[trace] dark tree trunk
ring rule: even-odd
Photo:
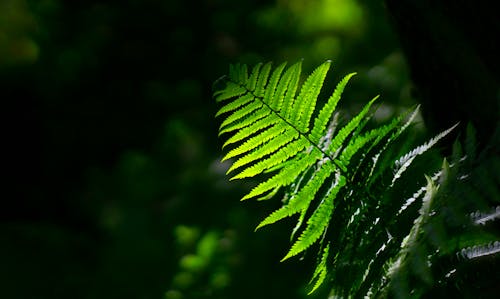
[[[494,131],[499,119],[500,103],[500,46],[500,17],[497,10],[493,9],[491,1],[433,0],[384,0],[394,27],[398,34],[410,67],[412,79],[416,87],[419,99],[422,104],[424,120],[430,129],[435,132],[447,128],[460,121],[463,125],[469,121],[473,123],[478,133],[479,141],[483,146]]]

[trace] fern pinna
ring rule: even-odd
[[[242,200],[253,198],[267,200],[284,188],[284,205],[272,213],[258,225],[257,229],[294,215],[298,214],[298,221],[292,233],[292,245],[282,260],[301,254],[316,243],[318,248],[318,262],[311,281],[311,294],[329,277],[333,295],[343,297],[361,297],[387,289],[387,278],[393,261],[397,259],[400,247],[412,224],[406,223],[407,230],[400,231],[397,210],[391,212],[395,217],[387,219],[387,211],[395,206],[387,196],[410,167],[415,158],[428,150],[454,128],[447,130],[420,146],[403,155],[400,147],[392,146],[414,119],[417,109],[408,114],[397,117],[385,125],[368,129],[372,106],[377,97],[368,102],[356,116],[347,122],[341,122],[336,107],[348,82],[355,74],[351,73],[342,79],[321,109],[316,111],[316,104],[331,62],[327,61],[314,70],[303,83],[299,84],[301,77],[301,61],[287,68],[285,62],[273,70],[270,63],[256,65],[249,74],[246,65],[237,64],[230,67],[229,76],[222,79],[226,86],[213,94],[221,106],[216,116],[224,116],[218,135],[231,134],[222,147],[232,147],[222,160],[234,159],[228,172],[233,175],[231,179],[241,179],[268,173],[269,177],[250,191]]]

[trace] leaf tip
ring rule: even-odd
[[[286,257],[284,257],[279,261],[282,262],[283,262],[288,259],[294,256],[296,254],[292,254],[292,251],[290,251],[284,256]]]
[[[248,194],[246,195],[240,199],[240,201],[244,201],[254,196],[248,196],[251,194]]]
[[[290,256],[286,256],[284,257],[279,261],[282,262],[286,261],[289,257]]]

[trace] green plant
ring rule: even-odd
[[[498,196],[472,200],[469,205],[457,204],[456,195],[462,191],[454,182],[464,178],[475,163],[473,132],[468,133],[467,156],[462,155],[461,145],[455,144],[452,164],[444,160],[441,168],[432,167],[437,163],[429,163],[423,173],[413,163],[417,157],[428,153],[431,148],[454,129],[456,125],[417,147],[412,146],[410,137],[401,138],[417,114],[418,107],[378,128],[371,123],[371,108],[377,97],[368,102],[358,114],[349,121],[342,122],[336,108],[345,87],[354,74],[347,75],[337,85],[334,92],[319,111],[315,111],[316,103],[331,62],[327,61],[318,68],[300,85],[301,61],[285,69],[285,63],[272,70],[270,63],[256,65],[249,74],[245,65],[230,66],[229,76],[220,80],[226,85],[214,93],[216,101],[223,104],[216,116],[225,115],[220,128],[220,134],[232,133],[222,147],[232,147],[222,160],[236,158],[227,173],[239,172],[231,179],[264,176],[264,180],[242,198],[269,199],[281,191],[284,195],[282,207],[273,212],[258,225],[257,229],[298,213],[298,221],[291,234],[292,246],[282,261],[317,247],[317,265],[311,280],[311,294],[329,278],[332,295],[342,297],[384,297],[390,294],[403,298],[410,294],[419,295],[439,289],[451,275],[441,273],[455,264],[448,259],[461,250],[487,244],[483,252],[490,255],[500,248],[497,235],[478,229],[468,235],[456,227],[474,227],[469,217],[461,217],[476,210],[484,211]],[[443,266],[435,280],[431,274],[436,269],[430,265],[438,259]],[[499,189],[497,176],[488,185],[494,195]],[[452,208],[454,212],[443,218],[441,212]],[[423,183],[424,174],[436,171],[435,175],[428,176]],[[405,197],[409,190],[416,190],[411,197]],[[434,162],[442,160],[431,155],[429,159]],[[463,164],[468,164],[468,170],[463,171]],[[419,210],[416,203],[422,201],[422,206]]]

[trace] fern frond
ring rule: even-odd
[[[259,97],[263,96],[266,89],[265,87],[271,70],[271,63],[266,63],[262,68],[258,77],[258,79],[256,83],[254,94]]]
[[[291,123],[297,124],[297,128],[301,133],[306,133],[308,130],[310,118],[316,105],[317,98],[323,85],[325,77],[330,67],[331,63],[332,62],[328,61],[315,70],[308,78],[302,86],[298,96],[294,102],[292,112],[290,117]]]
[[[395,119],[393,122],[385,126],[373,129],[370,131],[362,135],[352,139],[349,143],[343,150],[339,158],[338,159],[340,164],[347,170],[347,166],[349,165],[351,159],[359,150],[364,149],[366,144],[370,142],[370,146],[366,149],[367,151],[378,144],[384,137],[397,127],[399,120]]]
[[[272,101],[277,91],[277,87],[284,69],[287,63],[283,63],[277,67],[272,73],[268,83],[266,87],[265,85],[261,86],[262,91],[259,91],[259,94],[263,92],[264,92],[263,102],[268,103],[269,106],[272,107]]]
[[[379,97],[377,96],[368,103],[357,116],[353,118],[350,122],[341,129],[334,138],[329,145],[327,150],[327,154],[334,157],[337,155],[344,142],[356,128],[363,119],[368,112],[373,102]]]
[[[245,127],[240,129],[237,133],[232,136],[224,143],[223,148],[224,148],[228,145],[233,144],[240,141],[245,139],[253,135],[257,132],[259,132],[275,124],[279,121],[271,115],[269,115],[261,121],[253,123]],[[264,114],[265,112],[261,113]]]
[[[348,82],[356,73],[351,73],[343,78],[337,85],[332,95],[327,102],[320,111],[317,118],[315,119],[313,128],[310,133],[309,137],[312,142],[319,142],[320,138],[324,135],[327,124],[332,116],[344,90],[344,89]]]
[[[354,144],[352,141],[344,150],[339,160],[339,164],[346,166],[349,164],[351,158],[360,150],[361,152],[356,166],[351,167],[352,171],[351,171],[353,179],[361,169],[365,169],[365,174],[366,186],[370,186],[377,179],[372,175],[380,156],[385,150],[397,137],[398,131],[400,131],[401,123],[405,117],[405,114],[395,118],[388,124],[378,128],[373,129],[367,133],[363,134],[364,139],[369,139],[367,140],[358,140],[354,139],[359,145]],[[372,150],[379,148],[378,152],[374,154]],[[368,142],[367,146],[363,145]],[[366,169],[370,169],[367,173]],[[385,141],[382,145],[379,144]],[[359,150],[355,148],[360,147]]]
[[[438,141],[446,136],[454,129],[458,126],[458,123],[432,138],[424,144],[417,147],[408,153],[403,156],[395,162],[396,169],[391,184],[393,185],[396,180],[400,178],[405,171],[411,164],[415,158],[419,155],[421,155],[426,152],[435,145]]]
[[[413,122],[419,111],[419,106],[417,106],[412,112],[405,123],[394,132],[389,138],[378,152],[372,156],[372,161],[370,171],[368,175],[368,181],[367,183],[369,187],[379,178],[382,173],[384,169],[381,167],[379,167],[379,171],[377,173],[375,170],[379,164],[379,160],[384,151],[388,148],[389,145],[399,138],[410,125]],[[404,115],[402,115],[400,120],[404,120]],[[399,123],[399,119],[397,122]]]
[[[266,225],[271,224],[300,212],[308,207],[309,204],[317,193],[325,181],[328,176],[334,171],[334,167],[331,166],[331,164],[326,164],[325,166],[320,168],[317,172],[314,173],[312,179],[308,181],[307,185],[303,188],[295,195],[291,198],[288,204],[279,209],[275,211],[265,219],[257,226],[256,230]]]
[[[283,261],[302,252],[312,245],[323,233],[327,227],[330,221],[334,206],[334,200],[337,194],[346,182],[346,178],[338,173],[336,175],[335,181],[321,202],[316,210],[307,222],[307,226],[296,242],[292,246],[290,250],[282,260]]]
[[[474,211],[476,212],[471,213],[471,219],[475,225],[484,225],[488,222],[498,219],[500,219],[500,206],[495,207],[497,208],[492,209],[492,211],[486,212]]]
[[[298,132],[286,129],[282,132],[275,133],[279,136],[271,140],[257,149],[256,149],[249,154],[237,160],[228,171],[228,173],[237,168],[252,162],[256,161],[261,158],[265,156],[273,153],[277,150],[288,144],[292,141],[298,137]],[[295,144],[290,150],[294,152],[302,150],[301,143]],[[270,163],[273,163],[273,159],[277,159],[276,155],[272,155]]]
[[[214,97],[222,106],[215,116],[223,117],[218,135],[229,133],[222,148],[229,148],[223,160],[235,159],[227,173],[236,173],[230,180],[254,177],[262,173],[269,174],[268,178],[253,188],[242,200],[253,198],[260,200],[269,199],[284,189],[283,206],[271,213],[257,225],[256,229],[298,214],[298,219],[291,235],[292,245],[281,261],[303,253],[315,244],[319,244],[319,257],[310,284],[312,294],[326,279],[327,275],[333,278],[335,294],[346,297],[383,296],[389,290],[410,291],[410,287],[404,285],[395,288],[413,260],[436,258],[437,254],[428,252],[445,234],[441,232],[435,234],[437,239],[424,246],[418,236],[443,219],[429,217],[442,201],[434,200],[446,186],[450,178],[458,177],[458,167],[454,168],[445,161],[441,170],[431,177],[427,177],[428,185],[398,200],[392,199],[402,187],[395,184],[416,158],[426,152],[454,129],[456,125],[434,137],[422,145],[408,151],[409,145],[397,151],[392,149],[395,142],[411,124],[418,112],[418,106],[407,119],[405,114],[395,118],[385,125],[369,129],[372,107],[378,96],[367,103],[346,125],[340,126],[336,109],[346,85],[355,73],[344,76],[322,108],[316,111],[316,103],[332,62],[328,61],[317,67],[300,85],[302,61],[287,68],[285,62],[273,70],[270,63],[256,65],[249,74],[246,65],[231,65],[225,88],[214,93]],[[442,255],[461,251],[463,258],[473,252],[489,253],[498,249],[493,235],[481,235],[479,239],[465,238],[472,243],[457,241],[441,248]],[[497,197],[499,177],[493,177],[476,185],[482,188],[484,196]],[[498,216],[477,212],[478,224]],[[429,268],[410,269],[421,278],[429,274]],[[465,150],[475,157],[475,148],[470,144]],[[418,213],[415,204],[421,202],[422,206]],[[491,250],[477,247],[486,243]],[[423,278],[426,284],[432,278]],[[328,261],[334,255],[333,264]]]
[[[230,102],[224,106],[220,108],[216,115],[216,117],[217,117],[225,113],[233,111],[249,103],[254,100],[254,98],[252,94],[247,93],[236,100]]]
[[[242,85],[246,83],[248,79],[248,69],[246,65],[238,64],[234,65],[230,65],[229,72],[229,77],[232,81]]]
[[[314,164],[319,155],[316,151],[315,154],[308,155],[299,160],[294,163],[289,167],[281,169],[280,172],[266,181],[260,184],[256,187],[248,194],[241,199],[244,200],[261,195],[268,191],[278,187],[286,186],[292,184],[299,175],[306,169],[310,166]]]
[[[275,153],[271,156],[258,162],[250,167],[246,168],[237,175],[237,179],[238,178],[252,177],[259,174],[263,172],[267,172],[271,170],[276,166],[279,165],[283,167],[282,163],[287,160],[294,156],[297,150],[300,150],[307,146],[307,143],[303,139],[299,139],[287,144],[286,146],[282,147]]]
[[[465,248],[460,251],[461,256],[468,259],[473,259],[478,258],[484,256],[500,253],[500,241],[496,241],[483,245],[473,245],[475,246]]]
[[[255,150],[259,146],[267,143],[273,140],[278,136],[287,130],[287,127],[282,125],[277,124],[266,129],[260,132],[252,137],[250,137],[252,133],[250,133],[246,136],[248,139],[242,144],[236,148],[228,152],[221,161],[224,161],[230,158],[238,156],[250,151]],[[296,132],[288,131],[291,135],[295,137],[297,136]],[[270,121],[266,123],[271,123]]]
[[[298,83],[298,78],[300,77],[301,65],[300,63],[296,63],[287,69],[283,75],[280,79],[275,91],[268,91],[265,93],[269,93],[269,97],[268,97],[266,102],[273,111],[281,111],[283,106],[285,94],[291,88],[295,88]],[[283,117],[284,115],[282,112],[281,114]]]
[[[246,82],[240,82],[244,84],[246,89],[249,91],[254,91],[256,86],[257,82],[260,72],[260,70],[263,64],[261,63],[259,63],[255,65],[251,72],[250,76]]]
[[[406,285],[406,279],[401,279],[401,277],[408,274],[408,261],[412,255],[420,255],[417,244],[417,238],[421,232],[422,228],[430,214],[433,198],[434,200],[437,188],[432,179],[426,176],[427,184],[426,189],[425,187],[426,192],[422,201],[422,206],[419,211],[419,217],[414,222],[414,224],[407,236],[402,240],[400,251],[388,270],[388,275],[391,279],[391,282],[400,294],[410,294],[411,292],[408,285]],[[396,297],[402,297],[400,295]]]
[[[286,92],[283,100],[282,109],[282,113],[280,113],[285,120],[291,120],[290,116],[291,114],[295,98],[295,94],[297,89],[300,78],[301,70],[302,63],[300,62],[290,67],[291,73]]]
[[[245,128],[248,126],[265,117],[271,113],[271,111],[268,107],[264,106],[252,112],[247,118],[246,118],[240,122],[237,122],[230,125],[228,125],[224,128],[219,130],[219,136],[223,135],[222,134]]]
[[[254,67],[248,80],[237,83],[245,87],[249,94],[236,99],[219,110],[218,115],[231,112],[221,124],[220,131],[225,132],[239,130],[226,141],[223,147],[245,141],[231,150],[224,156],[223,160],[246,154],[235,162],[228,172],[241,168],[240,174],[233,177],[233,179],[256,175],[255,170],[263,171],[285,162],[290,158],[294,158],[309,142],[301,130],[306,128],[313,113],[317,95],[319,94],[323,82],[331,62],[326,62],[315,70],[308,78],[296,100],[295,95],[300,77],[301,62],[292,65],[280,78],[286,64],[281,65],[271,73],[271,64],[259,64]],[[244,78],[238,69],[243,67],[237,65],[232,68],[232,78]],[[255,112],[264,110],[266,115],[259,118]],[[261,162],[258,167],[249,164]],[[252,194],[258,194],[255,192],[263,188],[256,188]],[[227,85],[232,89],[233,83]],[[293,141],[297,138],[303,141]],[[288,183],[278,185],[283,187]],[[268,183],[277,183],[272,180]],[[316,162],[311,160],[310,164]]]
[[[235,111],[225,119],[222,123],[220,127],[220,130],[232,123],[239,121],[243,118],[248,116],[248,114],[249,114],[261,107],[262,107],[262,103],[255,101],[252,102]]]
[[[316,282],[308,293],[308,295],[312,294],[324,281],[327,275],[328,270],[327,268],[327,264],[326,264],[328,259],[330,248],[329,243],[324,249],[321,259],[316,268],[313,274],[313,276],[309,283],[310,284],[315,280],[317,281]]]
[[[246,93],[247,89],[233,82],[228,82],[226,87],[224,90],[214,93],[217,102],[220,102],[226,100],[231,99],[235,97],[240,96]]]

